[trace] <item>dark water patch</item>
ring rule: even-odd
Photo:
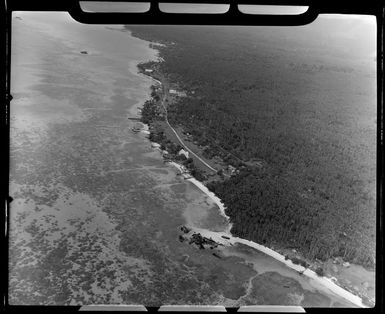
[[[184,183],[179,183],[177,184],[171,185],[170,188],[174,193],[179,194],[184,194],[186,191],[186,184]]]
[[[151,277],[151,282],[147,284],[135,279],[132,280],[135,289],[129,289],[121,294],[124,300],[128,303],[134,303],[144,304],[147,306],[158,306],[166,304],[215,304],[218,302],[218,298],[215,294],[206,284],[207,283],[198,280],[192,275],[174,266],[167,268],[163,268],[164,272],[155,276]]]
[[[41,92],[45,96],[57,100],[72,100],[76,99],[81,101],[76,106],[85,107],[83,106],[90,107],[96,107],[94,108],[101,107],[100,100],[96,101],[96,97],[99,95],[95,91],[89,90],[82,87],[81,88],[71,85],[63,86],[59,86],[49,83],[51,84],[37,84],[32,86],[33,90]],[[95,102],[91,102],[92,97],[94,97]],[[67,81],[71,78],[66,78]],[[41,108],[42,110],[45,108]]]
[[[66,273],[71,267],[71,262],[68,258],[68,244],[66,239],[62,239],[55,247],[44,245],[44,233],[37,229],[32,234],[32,240],[29,248],[42,251],[42,257],[36,264],[19,266],[17,273],[12,269],[10,269],[14,275],[13,279],[17,281],[10,285],[10,304],[14,301],[18,304],[33,305],[46,304],[48,303],[62,305],[67,303],[71,296],[71,292],[69,288],[70,284],[66,281]],[[11,251],[11,259],[15,259],[17,252]],[[61,280],[56,279],[60,276]]]
[[[213,250],[203,250],[195,249],[194,253],[187,257],[183,257],[185,264],[189,267],[194,269],[199,279],[205,281],[214,291],[218,291],[226,297],[234,300],[238,299],[246,293],[246,285],[250,277],[254,276],[258,273],[249,266],[244,263],[243,259],[235,257],[223,258],[218,258],[213,255]]]
[[[157,265],[165,264],[163,260],[165,257],[154,242],[151,241],[151,234],[144,234],[140,232],[141,228],[134,230],[133,229],[125,230],[122,234],[120,244],[120,250],[124,252],[131,257],[144,258],[152,262],[156,262],[156,266]]]
[[[115,92],[113,96],[111,98],[112,103],[111,106],[113,108],[116,120],[121,120],[122,116],[126,114],[127,109],[133,106],[136,102],[135,100],[127,98],[124,94],[124,90],[122,89],[115,89],[114,92]]]
[[[321,306],[330,307],[331,299],[317,292],[311,292],[303,289],[300,283],[292,278],[286,277],[276,272],[267,272],[255,277],[252,281],[252,288],[247,300],[252,303],[256,304],[273,305],[291,305],[314,306],[323,307]]]
[[[335,302],[330,306],[334,308],[335,306],[337,308],[342,307],[346,307],[346,305],[341,303],[337,301]]]
[[[308,291],[304,291],[304,298],[301,304],[302,306],[307,307],[315,307],[313,306],[320,307],[329,307],[333,306],[331,303],[331,299],[320,293]],[[337,302],[336,303],[341,305],[339,306],[353,306],[354,308],[354,305],[347,302],[343,305],[342,303]]]

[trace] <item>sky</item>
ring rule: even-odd
[[[86,11],[109,12],[145,12],[149,10],[151,4],[143,2],[132,2],[128,3],[124,2],[98,2],[96,1],[92,2],[80,1],[82,9]],[[161,11],[173,13],[177,12],[184,13],[182,12],[201,13],[223,13],[227,11],[230,5],[226,4],[218,4],[180,3],[160,3],[160,7]],[[305,12],[308,7],[304,6],[280,6],[258,5],[239,5],[239,10],[244,13],[253,14],[299,14]],[[375,17],[373,16],[352,15],[348,16],[340,15],[324,15],[321,17],[332,18],[348,18],[359,19],[371,23],[375,23]]]
[[[310,43],[315,35],[321,41],[328,42],[333,39],[336,45],[343,45],[354,54],[370,56],[373,60],[376,55],[376,20],[374,16],[344,15],[328,14],[330,15],[321,15],[312,23],[302,27],[309,31],[305,33]],[[86,11],[111,12],[137,12],[148,10],[148,4],[144,3],[114,3],[114,5],[108,4],[101,2],[87,2],[86,6],[82,5],[86,2],[81,2],[82,9]],[[207,11],[202,4],[189,5],[189,9],[197,13],[206,10],[205,12],[212,12],[218,9],[224,10],[223,5],[216,6],[209,3],[210,11]],[[63,19],[63,22],[67,23],[76,22],[66,13],[53,12],[49,13],[56,16],[55,18]],[[282,8],[290,14],[297,14],[298,9],[289,8],[281,6],[277,8],[283,13]],[[165,8],[170,12],[180,11],[185,8],[171,4],[173,5]],[[258,6],[258,9],[253,9],[255,13],[260,13],[264,10],[268,9],[271,14],[271,6]],[[32,12],[18,12],[18,14],[32,14]],[[301,7],[299,12],[303,12],[305,7]]]

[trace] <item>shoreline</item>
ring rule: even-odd
[[[222,232],[212,231],[205,229],[189,226],[194,232],[199,233],[204,237],[209,238],[225,246],[231,246],[238,243],[242,244],[257,250],[267,255],[284,264],[288,267],[298,272],[300,272],[307,277],[315,281],[322,286],[337,295],[362,308],[368,308],[363,303],[361,298],[333,282],[330,278],[324,276],[320,277],[313,270],[294,263],[290,259],[286,259],[286,257],[270,248],[264,246],[253,241],[233,236],[230,231],[232,225],[229,220],[229,218],[226,214],[224,205],[220,199],[201,182],[194,178],[188,178],[185,180],[190,182],[196,186],[212,200],[216,203],[219,208],[220,214],[228,220],[229,226],[227,230]],[[181,165],[173,161],[167,163],[180,171],[181,171]],[[227,236],[230,239],[226,239],[221,236]]]
[[[224,245],[228,246],[239,243],[257,250],[267,255],[284,264],[288,267],[304,275],[309,279],[313,280],[324,288],[354,304],[355,305],[362,308],[368,308],[370,307],[364,304],[361,297],[349,291],[338,285],[330,278],[323,276],[318,276],[315,271],[297,264],[280,253],[253,241],[237,237],[231,234],[232,223],[230,221],[230,217],[225,214],[225,206],[221,199],[212,192],[200,181],[193,177],[184,178],[193,184],[204,193],[218,206],[220,214],[227,220],[229,225],[226,231],[222,232],[217,232],[190,226],[192,230],[199,233],[204,237],[211,238],[215,241]],[[182,173],[182,166],[175,161],[168,161],[167,163],[171,165]],[[163,83],[149,75],[138,72],[143,76],[147,77],[161,85]],[[162,150],[159,148],[160,144],[150,140],[150,142],[156,144],[156,148],[162,155]],[[144,126],[148,131],[149,125],[141,122]],[[223,235],[229,237],[229,241],[222,238]],[[138,105],[137,109],[143,107],[143,103],[142,106]],[[140,132],[144,134],[143,129]]]
[[[362,308],[368,308],[368,306],[364,305],[362,301],[362,298],[352,293],[338,285],[329,278],[324,276],[318,276],[313,270],[294,263],[278,252],[272,249],[252,241],[234,236],[230,232],[232,225],[230,221],[230,217],[225,214],[225,207],[220,198],[218,197],[206,187],[203,183],[192,177],[185,180],[189,181],[202,191],[207,196],[218,206],[220,214],[227,219],[229,226],[226,231],[220,232],[189,226],[194,232],[199,233],[204,237],[209,238],[225,246],[232,246],[237,243],[242,244],[257,250],[267,255],[284,264],[288,267],[303,274],[308,278],[316,282],[333,293]],[[182,166],[174,161],[166,162],[178,170],[182,172]],[[161,153],[160,147],[152,147],[159,151]],[[227,236],[230,239],[226,239],[221,236]],[[158,143],[150,141],[152,143],[159,145]],[[149,126],[143,123],[144,126]]]
[[[201,234],[203,237],[212,238],[215,242],[223,244],[225,247],[239,243],[255,249],[267,255],[284,264],[294,270],[301,273],[310,279],[314,280],[329,290],[341,297],[360,307],[365,308],[367,307],[363,303],[360,297],[346,290],[342,287],[336,284],[329,278],[324,276],[320,277],[313,271],[300,265],[295,264],[289,259],[277,252],[256,242],[234,236],[230,232],[232,224],[230,223],[229,218],[225,213],[224,206],[221,200],[201,182],[194,178],[185,179],[190,182],[200,189],[204,193],[218,205],[221,215],[227,219],[229,223],[229,228],[224,232],[219,232],[188,226],[194,231]],[[169,164],[181,171],[181,166],[175,162],[169,162]],[[231,239],[226,240],[221,236],[226,236]]]
[[[195,178],[191,177],[186,179],[186,181],[188,181],[195,185],[198,189],[199,189],[207,196],[218,206],[220,214],[223,217],[227,220],[228,224],[227,231],[226,229],[225,234],[231,236],[231,232],[230,231],[232,227],[232,223],[230,221],[230,217],[226,215],[225,210],[225,206],[224,204],[219,197],[218,197],[206,187],[203,183],[199,181]],[[167,163],[177,168],[180,171],[182,172],[182,166],[174,161],[171,161]]]

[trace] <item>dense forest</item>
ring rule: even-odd
[[[127,26],[133,35],[162,45],[155,46],[163,60],[158,65],[169,80],[188,94],[168,108],[170,123],[181,126],[192,134],[195,141],[206,147],[205,152],[209,156],[217,155],[236,167],[243,165],[241,172],[222,182],[212,182],[208,185],[224,202],[233,225],[232,233],[268,245],[297,247],[306,257],[324,260],[333,256],[342,256],[344,260],[372,267],[375,262],[376,112],[374,46],[374,36],[367,36],[371,29],[365,24],[345,36],[352,25],[349,20],[333,26],[330,21],[320,20],[313,26],[292,28],[207,27],[193,26],[173,27]],[[327,33],[330,29],[334,30],[333,37]],[[356,38],[360,39],[359,48]]]

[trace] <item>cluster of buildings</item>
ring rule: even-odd
[[[174,95],[181,97],[185,97],[186,95],[186,93],[182,91],[178,91],[174,89],[169,89],[169,94]]]

